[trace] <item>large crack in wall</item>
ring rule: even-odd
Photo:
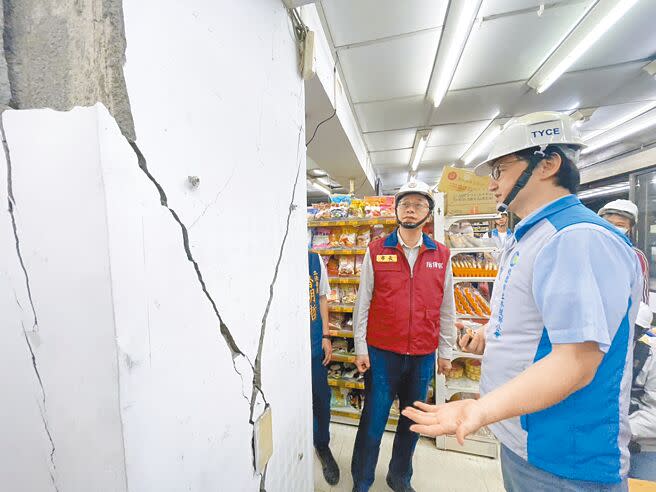
[[[269,296],[259,329],[258,351],[254,363],[238,346],[206,285],[200,266],[191,253],[188,228],[169,204],[165,190],[148,169],[147,161],[136,142],[136,133],[123,72],[126,43],[123,19],[122,0],[1,0],[0,20],[3,31],[0,41],[5,56],[0,58],[0,114],[7,107],[18,109],[50,109],[66,111],[76,106],[91,106],[101,102],[107,107],[134,151],[140,168],[157,190],[161,205],[167,209],[181,230],[183,251],[193,267],[201,289],[210,304],[218,322],[218,330],[231,353],[234,371],[242,379],[242,393],[250,408],[249,422],[254,428],[257,397],[261,397],[266,408],[268,404],[262,386],[262,356],[268,316],[290,226],[291,215],[295,209],[294,200],[302,163],[299,159],[286,221],[286,226],[269,290]],[[12,190],[10,154],[3,127],[0,125],[8,166],[8,207],[15,237],[17,255],[23,272],[36,330],[38,322],[31,291],[29,275],[21,253],[19,230],[15,214],[16,201]],[[42,391],[43,405],[42,418],[51,447],[52,479],[56,490],[55,470],[55,444],[48,425],[46,409],[46,394],[34,351],[26,331],[25,339],[29,349],[35,374]],[[246,396],[243,370],[238,367],[238,362],[243,362],[252,373],[252,390],[250,399]],[[261,477],[260,489],[265,491],[266,469]],[[302,134],[302,130],[299,134],[299,153]],[[253,465],[255,468],[255,455],[253,449]]]

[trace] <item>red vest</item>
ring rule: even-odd
[[[411,275],[409,264],[395,232],[368,245],[374,272],[374,289],[368,317],[367,334],[368,344],[380,349],[402,354],[425,355],[433,352],[438,348],[440,325],[440,312],[443,296],[446,270],[451,253],[447,247],[432,240],[425,234]]]

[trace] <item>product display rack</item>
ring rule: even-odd
[[[379,225],[390,226],[396,225],[396,217],[377,217],[373,218],[354,218],[330,220],[308,220],[308,228],[323,227],[354,227]],[[345,406],[333,406],[331,410],[331,421],[358,426],[361,412],[356,408]],[[328,376],[328,383],[330,387],[346,391],[364,391],[364,381],[344,378],[336,378]],[[311,251],[323,256],[344,255],[362,255],[366,254],[366,248],[332,248],[328,249],[311,249]],[[360,281],[359,276],[329,276],[330,285],[352,285],[359,286]],[[356,361],[354,355],[341,352],[333,352],[330,362],[348,363],[352,364]],[[329,304],[328,311],[334,313],[353,313],[354,305],[344,304]],[[354,335],[352,330],[334,330],[329,331],[331,338],[353,340]],[[391,414],[388,420],[387,430],[394,431],[398,422],[398,416]]]
[[[440,436],[436,438],[436,445],[439,449],[456,451],[494,458],[499,457],[499,448],[498,443],[492,434],[485,428],[475,434],[466,438],[463,447],[459,444],[454,436]],[[479,394],[479,383],[464,375],[460,378],[453,379],[442,376],[436,376],[436,404],[444,403],[450,400],[455,396],[461,394]],[[444,230],[448,230],[452,225],[460,221],[469,221],[473,224],[496,219],[499,215],[493,214],[449,216],[443,217]],[[462,254],[491,253],[498,251],[493,247],[469,247],[467,248],[451,248],[451,257]],[[460,283],[482,283],[493,282],[495,277],[482,276],[474,277],[454,277],[454,285]],[[463,361],[469,359],[481,360],[482,356],[454,350],[453,361],[459,360]],[[473,320],[483,322],[487,321],[489,317],[476,314],[462,314],[457,313],[456,318],[460,320]],[[473,232],[477,233],[476,227]]]

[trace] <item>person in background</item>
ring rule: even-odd
[[[598,215],[617,227],[621,232],[629,237],[632,237],[633,228],[637,224],[638,218],[638,209],[636,205],[629,200],[620,199],[609,202],[599,210]],[[634,246],[634,249],[639,259],[643,275],[643,285],[642,302],[649,304],[649,264],[645,254],[639,249]]]
[[[499,218],[495,220],[496,228],[489,232],[491,238],[495,241],[496,247],[500,250],[502,250],[506,240],[509,237],[513,235],[512,230],[508,226],[508,220],[509,220],[507,212],[502,212]]]
[[[394,398],[398,395],[401,409],[417,400],[425,401],[430,383],[435,373],[435,352],[438,351],[438,372],[442,373],[451,369],[452,348],[456,338],[453,281],[449,249],[422,234],[422,228],[433,212],[434,202],[429,186],[419,181],[410,181],[395,196],[396,215],[399,226],[393,233],[370,244],[363,260],[359,289],[354,312],[354,333],[357,369],[365,375],[365,399],[354,448],[351,467],[355,492],[367,492],[374,481],[381,440]],[[419,436],[409,430],[410,421],[402,415],[398,421],[386,482],[394,492],[411,492],[412,458]]]
[[[630,462],[629,443],[631,434],[629,418],[633,332],[642,290],[642,277],[639,262],[626,235],[583,205],[576,195],[580,179],[577,163],[584,144],[569,114],[541,111],[510,120],[498,136],[487,159],[475,169],[478,175],[491,174],[489,189],[495,196],[499,211],[510,210],[522,219],[505,245],[491,303],[492,313],[487,327],[461,337],[460,346],[466,351],[483,354],[479,399],[457,401],[435,406],[417,402],[401,412],[419,424],[410,429],[429,435],[455,434],[461,444],[467,436],[487,425],[501,443],[501,467],[506,492],[545,491],[626,491]]]
[[[629,477],[643,480],[656,481],[656,338],[651,331],[653,315],[648,305],[641,303],[636,321],[634,337],[634,353],[633,376],[629,416],[632,438],[629,448],[631,455]]]
[[[329,432],[331,391],[328,385],[326,365],[330,362],[332,351],[332,345],[328,325],[328,307],[327,296],[330,291],[328,276],[324,263],[318,253],[308,252],[309,270],[309,297],[311,349],[312,391],[313,423],[313,441],[315,449],[321,463],[324,478],[332,486],[339,482],[340,475],[339,468],[329,448],[330,436]]]

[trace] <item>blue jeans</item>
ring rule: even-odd
[[[318,329],[318,333],[311,332],[311,344],[312,396],[313,418],[313,438],[314,446],[318,448],[329,446],[330,436],[329,432],[330,416],[331,391],[328,385],[327,376],[327,368],[322,365],[324,354],[321,346],[322,338],[322,331]]]
[[[371,368],[365,374],[365,395],[364,406],[356,438],[352,459],[351,469],[355,491],[366,492],[374,481],[381,441],[387,422],[394,398],[398,395],[401,409],[411,405],[416,401],[425,401],[429,384],[434,374],[435,366],[435,353],[419,356],[398,354],[368,346]],[[410,420],[401,415],[396,431],[388,475],[395,483],[409,486],[413,471],[412,466],[412,458],[419,436],[409,430]]]
[[[561,492],[625,492],[629,490],[626,480],[616,484],[608,484],[595,482],[566,479],[535,467],[503,445],[501,445],[501,462],[503,479],[506,492],[552,492],[556,491]]]
[[[639,453],[635,453],[631,455],[629,477],[642,480],[655,481],[656,483],[656,452],[643,452]]]

